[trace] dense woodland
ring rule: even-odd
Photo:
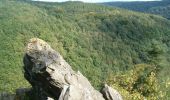
[[[166,18],[170,19],[170,0],[163,0],[161,1],[150,1],[144,2],[146,1],[142,2],[143,1],[139,2],[112,2],[102,3],[105,5],[113,6],[127,9],[135,11],[138,11],[148,13],[160,15]]]
[[[110,7],[102,5],[78,2],[52,3],[34,2],[22,0],[1,0],[0,3],[0,74],[0,92],[4,91],[9,92],[14,92],[16,88],[23,87],[30,87],[30,86],[23,77],[23,64],[22,60],[24,55],[24,49],[29,39],[35,37],[41,38],[46,41],[56,50],[61,53],[65,60],[72,66],[75,71],[80,70],[91,82],[94,87],[99,90],[104,83],[107,83],[120,91],[124,98],[128,100],[140,100],[146,98],[150,100],[158,100],[162,99],[167,100],[170,98],[170,57],[170,21],[160,16],[135,12],[117,8]]]

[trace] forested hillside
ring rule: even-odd
[[[160,15],[166,18],[170,19],[170,15],[169,10],[170,12],[170,6],[169,8],[170,4],[170,1],[168,0],[164,0],[162,1],[156,1],[140,2],[112,2],[104,3],[104,5],[106,5],[118,7],[127,9],[137,11],[149,13],[154,14]]]
[[[143,98],[155,99],[162,98],[170,98],[170,72],[169,74],[170,66],[170,21],[162,17],[154,15],[134,12],[126,10],[94,4],[89,4],[78,2],[52,3],[34,2],[21,0],[17,1],[9,0],[1,0],[0,3],[0,71],[0,91],[12,92],[17,88],[30,86],[23,77],[22,68],[23,64],[22,62],[25,46],[29,39],[33,37],[37,37],[46,41],[65,58],[67,62],[72,66],[74,70],[80,70],[91,82],[97,89],[100,89],[102,84],[106,82],[113,85],[116,88],[122,92],[123,97],[128,96],[128,99],[137,100]]]
[[[154,7],[148,10],[148,12],[155,14],[164,16],[166,18],[170,19],[170,5],[166,6]]]

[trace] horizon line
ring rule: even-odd
[[[55,2],[53,3],[57,2],[55,3],[59,2],[57,3],[68,2],[77,2],[90,3],[100,3],[113,2],[150,2],[159,1],[163,1],[161,0],[146,0],[148,1],[144,0],[130,0],[124,1],[120,0],[112,1],[114,0],[104,1],[106,0],[102,1],[97,1],[93,2],[93,1],[79,0],[67,0],[61,1],[47,0],[32,0],[30,1],[44,2]]]

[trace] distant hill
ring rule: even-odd
[[[125,93],[137,93],[147,98],[151,96],[158,96],[159,91],[166,92],[166,98],[170,97],[168,85],[170,73],[169,74],[170,66],[170,21],[160,16],[135,12],[123,9],[115,8],[102,5],[77,2],[53,3],[33,2],[21,0],[22,1],[14,0],[1,0],[0,3],[0,65],[0,91],[7,91],[12,92],[19,87],[27,87],[30,85],[24,80],[22,69],[23,64],[22,60],[24,55],[25,46],[30,38],[37,37],[46,41],[56,50],[61,53],[64,58],[72,66],[74,70],[79,70],[91,81],[92,85],[98,89],[108,80],[109,76],[117,76],[117,78],[110,78],[116,80],[119,88],[129,91]],[[159,89],[154,87],[160,87]]]
[[[166,18],[170,19],[170,5],[165,6],[153,7],[152,8],[147,11],[147,12],[155,14],[164,16]]]
[[[137,11],[149,13],[156,14],[160,15],[166,18],[170,19],[170,15],[169,13],[170,7],[169,9],[170,4],[170,0],[166,0],[162,1],[157,1],[141,2],[111,2],[103,3],[106,5],[118,7],[127,9]]]

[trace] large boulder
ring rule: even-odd
[[[39,100],[37,99],[43,100],[47,100],[47,98],[51,98],[49,100],[53,98],[55,100],[104,100],[103,95],[99,92],[94,89],[86,77],[83,76],[80,72],[76,72],[72,70],[71,66],[65,61],[61,55],[50,47],[46,42],[42,40],[37,38],[32,38],[29,42],[26,48],[26,53],[24,59],[24,68],[25,72],[24,75],[25,77],[36,91],[37,91],[38,98],[35,99]]]
[[[105,100],[123,100],[121,95],[120,95],[118,91],[112,88],[106,84],[105,85],[101,92],[102,92],[103,96],[104,96]]]

